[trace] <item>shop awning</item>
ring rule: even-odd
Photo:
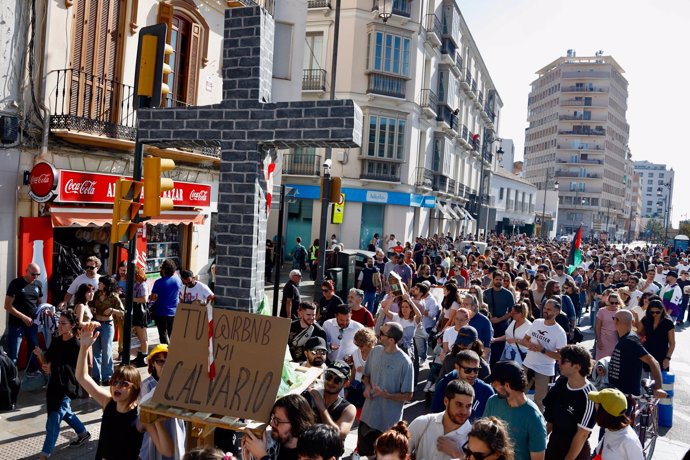
[[[467,220],[467,214],[465,210],[460,206],[459,205],[455,205],[454,207],[453,205],[453,209],[457,215],[458,215],[460,220]]]
[[[460,218],[454,210],[452,206],[449,204],[445,204],[446,211],[450,214],[452,219],[455,220],[460,220]]]
[[[53,227],[97,227],[110,226],[112,219],[112,211],[106,209],[102,210],[86,209],[65,209],[51,208],[51,219]],[[165,224],[203,224],[206,217],[203,213],[189,211],[185,212],[178,212],[172,211],[167,212],[156,218],[145,222],[152,225]]]
[[[453,216],[449,214],[449,212],[447,210],[445,205],[439,202],[437,202],[436,210],[437,208],[443,215],[445,219],[453,220]]]

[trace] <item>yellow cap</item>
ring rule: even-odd
[[[151,360],[156,354],[164,352],[167,353],[168,351],[168,345],[166,344],[157,344],[151,351],[148,355],[147,360]]]
[[[617,417],[625,414],[628,406],[627,399],[623,393],[616,389],[611,388],[607,388],[600,391],[593,391],[588,394],[588,398],[592,401],[601,405],[607,413],[615,417]]]

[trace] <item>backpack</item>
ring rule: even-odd
[[[14,363],[4,351],[0,351],[0,411],[5,411],[14,410],[20,386],[20,382],[19,373],[17,367]]]
[[[303,246],[299,246],[295,249],[294,254],[294,258],[298,261],[304,261],[306,257],[306,252]]]

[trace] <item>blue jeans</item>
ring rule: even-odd
[[[98,338],[94,343],[92,347],[93,351],[93,363],[92,376],[96,382],[100,382],[110,379],[113,374],[113,360],[112,347],[114,335],[114,327],[112,321],[101,321],[101,326],[95,330],[101,332]]]
[[[23,336],[26,337],[27,343],[27,360],[28,358],[27,372],[33,372],[39,370],[38,361],[33,354],[34,349],[38,344],[38,327],[35,323],[30,326],[18,326],[8,325],[8,355],[16,365]]]
[[[375,311],[376,303],[376,293],[377,292],[374,291],[370,292],[364,292],[363,300],[362,304],[374,315],[376,314],[376,309]]]
[[[425,329],[427,336],[426,338],[418,336],[415,336],[414,341],[416,349],[418,353],[418,358],[420,362],[420,365],[425,362],[428,358],[428,354],[429,338],[433,333],[432,332],[433,326]]]
[[[46,423],[46,435],[42,450],[43,456],[50,456],[55,446],[60,430],[60,425],[63,420],[79,435],[87,431],[85,426],[73,412],[70,405],[71,400],[65,395],[58,410],[48,412],[48,417]]]

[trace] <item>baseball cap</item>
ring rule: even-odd
[[[588,394],[588,398],[592,401],[601,405],[607,413],[615,417],[621,416],[626,412],[628,405],[625,395],[619,390],[612,388],[607,388],[600,391],[592,391]]]
[[[148,355],[147,358],[148,361],[151,361],[156,354],[163,353],[163,352],[167,353],[168,351],[168,345],[166,344],[157,344],[151,351]]]
[[[348,380],[350,375],[350,370],[351,370],[350,366],[343,361],[337,360],[332,362],[328,365],[327,370],[335,374],[344,380]]]
[[[669,276],[675,277],[673,278],[678,278],[678,273],[675,271],[670,271],[666,274],[667,278]]]
[[[327,350],[326,343],[324,339],[320,337],[312,337],[306,342],[305,346],[305,350],[316,350],[318,349]]]
[[[455,342],[455,344],[466,346],[472,345],[478,338],[478,334],[476,329],[471,326],[462,326],[458,332]]]
[[[524,371],[518,364],[513,361],[504,360],[496,363],[491,367],[491,373],[489,379],[490,382],[497,380],[501,382],[511,382],[520,381],[524,376]]]

